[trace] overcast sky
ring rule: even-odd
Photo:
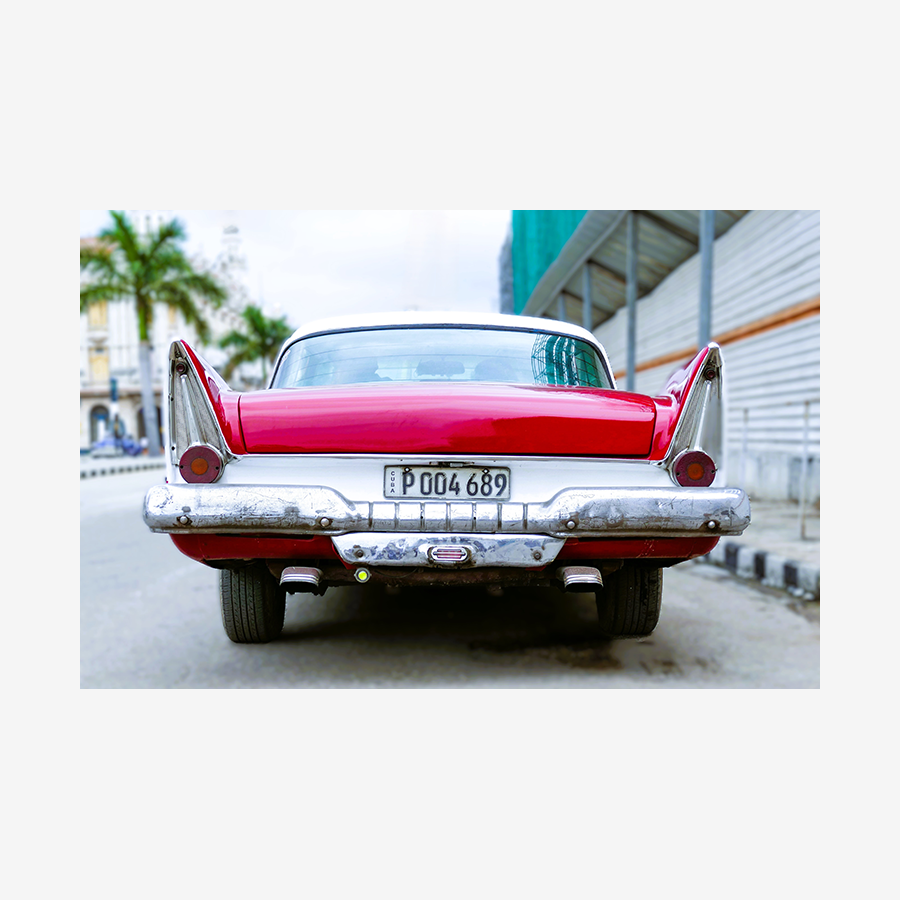
[[[237,225],[248,267],[245,281],[253,301],[260,302],[269,315],[286,314],[293,328],[325,315],[412,309],[451,309],[496,312],[499,308],[499,256],[510,219],[510,211],[348,211],[164,210],[166,217],[177,217],[186,225],[189,253],[201,252],[210,261],[223,250],[222,236],[225,225]],[[81,210],[80,236],[94,235],[110,221],[106,210]]]

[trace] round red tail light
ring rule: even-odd
[[[715,463],[709,455],[699,450],[685,450],[676,457],[672,467],[672,471],[676,482],[683,486],[709,486],[713,482],[716,472]]]
[[[187,481],[193,483],[210,483],[216,481],[220,475],[223,467],[223,460],[219,454],[214,448],[204,445],[193,445],[186,450],[180,459],[179,466],[182,477]]]

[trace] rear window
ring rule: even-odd
[[[274,378],[272,388],[292,388],[384,382],[493,382],[534,385],[610,388],[611,383],[597,352],[590,344],[569,336],[532,331],[456,327],[376,329],[314,335],[300,340],[287,349]]]

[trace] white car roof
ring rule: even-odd
[[[582,327],[557,320],[506,314],[451,311],[413,311],[352,315],[315,320],[296,330],[288,340],[285,346],[305,336],[315,333],[396,326],[427,325],[441,325],[529,329],[566,335],[578,338],[600,347],[595,336]]]

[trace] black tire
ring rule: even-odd
[[[261,564],[233,570],[223,569],[220,574],[220,596],[223,626],[230,640],[237,643],[266,643],[276,638],[282,631],[285,613],[285,592],[267,569]]]
[[[662,569],[625,565],[620,569],[603,577],[604,587],[595,594],[601,634],[609,639],[643,637],[651,634],[658,622],[661,608],[662,584]]]

